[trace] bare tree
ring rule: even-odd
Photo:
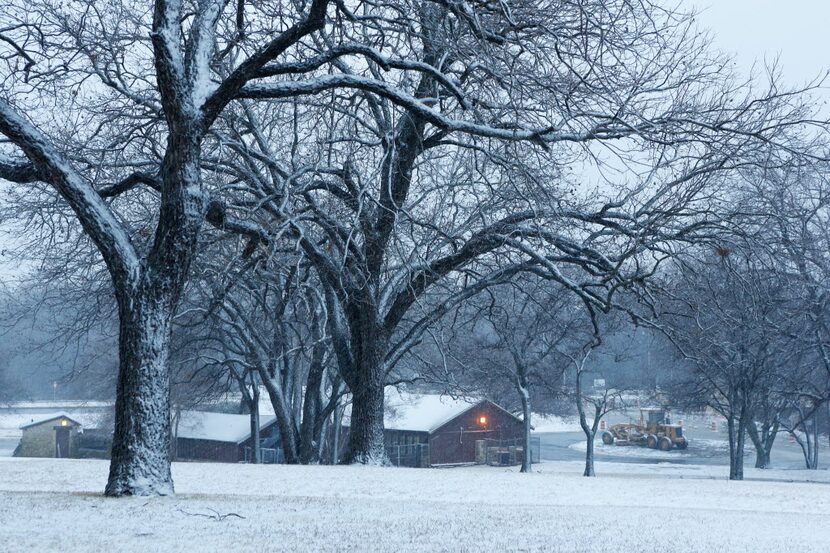
[[[350,4],[321,0],[273,5],[241,2],[156,0],[151,15],[140,5],[102,5],[86,0],[65,8],[47,1],[15,2],[1,15],[4,95],[0,102],[0,131],[13,146],[0,165],[0,178],[59,197],[99,252],[110,275],[120,318],[116,429],[107,495],[172,494],[169,460],[169,342],[173,320],[193,261],[203,223],[248,237],[248,246],[272,245],[277,234],[290,232],[314,267],[325,290],[329,329],[341,374],[354,396],[348,462],[383,461],[382,418],[385,375],[441,310],[401,328],[424,293],[447,279],[475,276],[474,289],[533,265],[587,300],[601,305],[624,269],[641,278],[653,268],[627,261],[678,236],[688,236],[699,226],[708,174],[749,163],[759,144],[787,147],[785,133],[808,121],[797,94],[780,93],[774,85],[760,97],[733,82],[693,28],[692,17],[643,1],[475,3],[391,1]],[[602,149],[619,165],[639,168],[602,201],[573,202],[551,183],[560,183],[564,166],[577,157],[598,160]],[[263,116],[286,107],[305,123],[289,140],[272,140],[284,127],[263,128]],[[304,148],[298,137],[323,123],[325,148]],[[424,190],[453,191],[440,225],[421,215],[442,211],[441,202]],[[561,265],[582,266],[584,279],[565,278]],[[512,261],[490,272],[496,253]],[[464,187],[435,187],[459,177]],[[57,105],[70,110],[71,117],[57,117]]]
[[[676,280],[669,295],[671,299],[664,306],[663,329],[685,357],[692,361],[693,368],[689,377],[678,382],[688,395],[700,397],[712,408],[726,418],[729,437],[730,463],[730,479],[742,480],[745,435],[749,426],[755,426],[756,413],[770,405],[764,402],[780,383],[780,368],[789,366],[798,354],[798,320],[789,316],[787,280],[764,263],[758,250],[745,251],[721,246],[712,256],[718,260],[685,264],[675,276]],[[771,445],[774,436],[765,436]]]
[[[429,363],[419,371],[422,377],[441,386],[452,393],[493,396],[506,386],[513,396],[499,403],[509,406],[519,405],[524,425],[523,442],[524,455],[520,472],[531,472],[531,443],[533,394],[538,389],[558,388],[564,367],[554,358],[555,349],[564,341],[571,339],[579,323],[575,317],[570,317],[575,296],[563,288],[534,277],[516,278],[514,283],[490,288],[456,311],[443,322],[452,336],[444,342],[435,345],[442,350],[441,357],[451,359],[449,365]]]
[[[193,328],[210,347],[202,347],[197,355],[201,362],[224,367],[249,390],[255,381],[265,389],[276,416],[286,463],[320,462],[333,414],[344,392],[339,374],[331,368],[331,345],[327,332],[325,304],[318,291],[319,285],[304,259],[283,251],[276,262],[263,257],[237,256],[235,246],[219,248],[212,247],[192,282],[193,296],[188,298],[184,312],[194,319]]]
[[[803,123],[803,107],[773,90],[759,98],[736,84],[706,53],[705,41],[685,40],[692,20],[650,4],[622,2],[523,4],[515,9],[478,6],[468,13],[443,3],[406,6],[390,2],[364,6],[360,37],[351,29],[358,16],[315,34],[315,53],[295,63],[274,65],[269,75],[303,76],[300,82],[278,80],[244,88],[245,98],[274,101],[263,108],[252,105],[240,112],[227,139],[239,156],[227,164],[226,172],[248,185],[249,196],[240,197],[235,208],[257,223],[242,227],[255,247],[283,234],[293,237],[316,270],[326,293],[329,329],[340,371],[354,398],[347,462],[383,462],[383,389],[390,373],[428,326],[465,298],[523,271],[543,273],[602,309],[609,309],[607,292],[650,273],[673,239],[691,239],[708,218],[711,174],[756,162],[758,147],[783,141],[782,132]],[[605,148],[617,164],[638,168],[600,192],[579,196],[565,166],[603,166],[597,151]],[[331,47],[341,34],[362,42]],[[425,296],[443,294],[445,301],[425,301]],[[574,278],[565,267],[582,267]]]
[[[586,438],[585,468],[582,476],[591,477],[596,476],[594,460],[594,446],[601,419],[609,413],[624,408],[624,388],[611,386],[610,374],[600,368],[588,365],[590,354],[603,344],[599,329],[595,328],[593,333],[582,331],[581,340],[579,334],[570,338],[569,349],[559,350],[558,355],[565,357],[573,371],[574,385],[571,393],[572,399],[577,408],[580,426]],[[595,381],[603,381],[602,385],[587,386],[585,380],[589,375],[593,376]]]
[[[807,468],[818,468],[818,417],[830,399],[830,322],[830,195],[826,163],[807,163],[803,160],[790,158],[777,169],[758,170],[747,172],[744,184],[749,212],[756,214],[747,222],[777,262],[778,270],[786,274],[791,286],[793,299],[789,310],[791,317],[802,322],[801,332],[798,336],[798,363],[782,369],[776,395],[781,406],[780,425],[795,436],[803,451]]]

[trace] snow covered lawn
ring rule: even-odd
[[[825,483],[736,482],[710,478],[719,467],[678,467],[600,464],[597,469],[606,473],[592,480],[579,477],[579,463],[544,463],[530,476],[511,470],[483,467],[437,470],[392,468],[265,466],[184,463],[173,465],[178,496],[166,498],[105,499],[100,495],[107,473],[107,462],[88,460],[6,459],[0,460],[0,552],[60,551],[181,552],[246,551],[322,552],[327,551],[398,551],[679,552],[823,552],[830,551],[830,486]]]

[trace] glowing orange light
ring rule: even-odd
[[[482,426],[486,426],[487,422],[487,417],[485,416],[480,416],[478,420],[479,424]]]

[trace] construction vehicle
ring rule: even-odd
[[[689,443],[684,434],[682,426],[670,423],[665,409],[659,408],[640,408],[640,422],[620,423],[611,426],[607,431],[603,432],[601,437],[604,444],[608,445],[615,444],[620,446],[631,445],[643,446],[668,452],[674,448],[686,449]]]

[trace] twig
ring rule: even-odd
[[[207,509],[213,512],[213,514],[199,513],[194,513],[188,512],[181,508],[177,510],[189,516],[199,516],[212,519],[216,521],[220,521],[224,520],[229,517],[236,517],[240,519],[245,519],[245,517],[236,513],[231,512],[231,513],[222,514],[215,510],[210,508]]]

